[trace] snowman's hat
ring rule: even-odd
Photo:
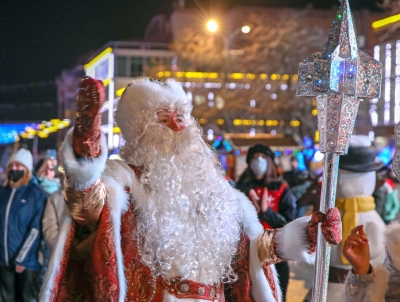
[[[370,138],[368,136],[360,135],[353,135],[350,140],[350,144],[347,155],[340,156],[339,165],[339,169],[345,170],[353,172],[361,172],[359,173],[375,171],[381,169],[385,164],[377,158],[377,150],[372,146]]]

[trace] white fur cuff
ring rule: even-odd
[[[399,223],[395,221],[390,224],[386,229],[384,233],[385,237],[386,244],[387,250],[391,257],[392,257],[393,263],[397,270],[400,270],[400,225]]]
[[[276,236],[276,240],[278,249],[278,253],[282,258],[286,260],[299,261],[306,262],[312,264],[315,262],[315,254],[310,254],[307,252],[309,243],[308,243],[306,231],[306,226],[309,221],[311,217],[307,216],[295,220],[291,222],[277,232]]]
[[[87,159],[81,161],[77,161],[73,150],[72,143],[73,127],[68,132],[66,137],[60,149],[61,157],[61,164],[64,169],[68,179],[68,185],[78,190],[84,190],[88,188],[98,179],[99,179],[104,169],[107,158],[108,152],[107,144],[105,136],[102,133],[101,138],[101,153],[97,158]]]

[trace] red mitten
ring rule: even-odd
[[[322,222],[321,226],[322,234],[323,234],[325,239],[328,243],[336,245],[340,243],[342,240],[342,224],[340,215],[339,211],[336,207],[334,208],[330,208],[327,212],[323,221]]]
[[[309,254],[315,253],[316,249],[317,240],[318,224],[320,222],[324,219],[325,215],[321,212],[317,211],[312,214],[311,219],[308,223],[306,227],[306,231],[309,245],[308,252]]]
[[[73,134],[73,149],[78,156],[87,157],[97,157],[100,153],[100,143],[101,133],[100,129],[101,123],[101,109],[104,103],[105,99],[104,87],[102,81],[96,80],[89,77],[85,77],[80,84],[76,102],[77,114],[76,122]]]

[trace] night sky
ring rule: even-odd
[[[17,0],[13,1],[4,1],[1,6],[0,15],[0,86],[52,80],[61,73],[61,69],[71,67],[82,56],[95,50],[111,40],[140,39],[143,35],[147,24],[154,15],[161,13],[171,13],[173,0],[94,0],[90,1],[64,0],[59,1],[49,0]],[[310,3],[319,8],[328,8],[338,4],[338,0],[196,0],[186,0],[188,6],[193,7],[200,5],[206,13],[222,9],[226,9],[235,5],[280,5],[302,7]],[[376,9],[375,0],[349,0],[353,9],[367,8]]]

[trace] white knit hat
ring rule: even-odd
[[[22,148],[17,151],[17,152],[10,156],[10,157],[7,162],[7,166],[12,162],[18,162],[22,164],[31,172],[33,168],[33,160],[32,155],[30,151],[23,148]]]

